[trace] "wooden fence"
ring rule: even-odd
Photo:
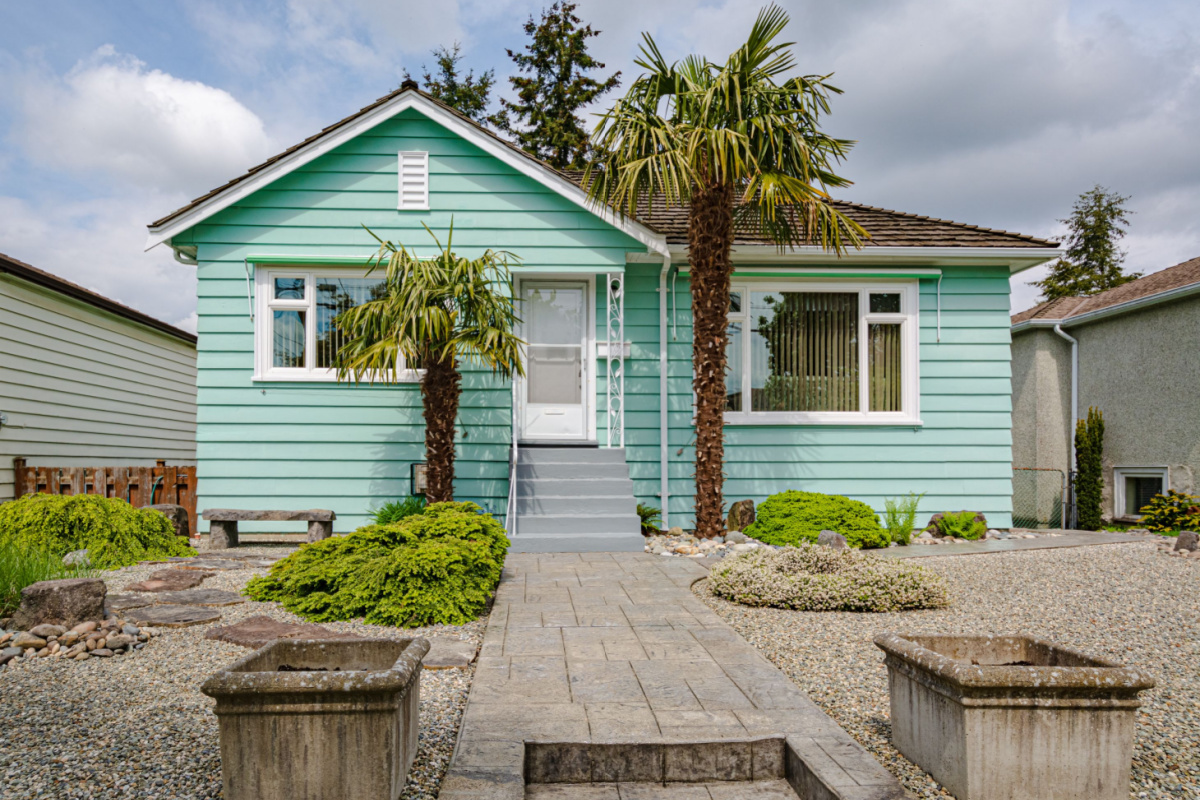
[[[190,530],[193,536],[198,532],[196,505],[196,466],[167,466],[164,461],[158,461],[155,467],[65,467],[27,466],[24,458],[13,458],[15,476],[15,496],[38,493],[70,495],[93,494],[125,500],[137,508],[157,504],[177,504],[188,511]]]

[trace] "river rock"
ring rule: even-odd
[[[100,625],[94,621],[86,621],[74,626],[71,631],[76,633],[82,636],[94,632]]]
[[[818,545],[832,548],[836,550],[844,550],[849,549],[847,541],[843,536],[831,530],[822,530],[819,534],[817,540]]]
[[[39,649],[46,646],[46,640],[29,632],[20,632],[12,640],[14,647],[25,649],[31,648],[35,649]]]
[[[42,638],[54,637],[58,637],[66,633],[67,629],[63,626],[50,624],[40,624],[30,629],[29,633]]]
[[[85,620],[102,618],[104,614],[104,601],[107,589],[103,580],[91,578],[74,578],[37,582],[22,590],[20,608],[14,616],[12,626],[19,629],[27,630],[41,624],[73,626]]]

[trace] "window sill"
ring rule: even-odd
[[[423,375],[423,370],[406,370],[400,374],[398,380],[391,381],[378,378],[373,381],[365,378],[357,384],[352,380],[338,381],[335,373],[321,373],[299,372],[291,373],[279,372],[257,373],[252,376],[252,382],[336,384],[351,387],[358,385],[371,385],[382,386],[419,383]]]
[[[726,413],[724,422],[728,426],[863,426],[886,427],[924,427],[921,418],[900,415],[831,413],[825,414],[799,413],[761,413],[737,414]]]

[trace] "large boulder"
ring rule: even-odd
[[[168,517],[175,529],[176,535],[187,538],[190,534],[189,516],[187,511],[184,507],[174,504],[157,504],[144,507],[159,512]]]
[[[832,548],[836,550],[843,550],[850,549],[847,540],[840,534],[831,530],[822,530],[819,534],[817,540],[818,545]]]
[[[1200,548],[1198,541],[1200,538],[1196,532],[1190,531],[1182,531],[1177,538],[1174,551],[1195,551]]]
[[[755,522],[755,506],[752,500],[747,499],[734,502],[730,508],[727,518],[726,526],[728,531],[744,531],[746,527]]]
[[[88,620],[103,619],[106,586],[103,580],[92,578],[74,578],[37,582],[22,590],[20,608],[13,617],[12,627],[23,630],[46,624],[70,627]]]

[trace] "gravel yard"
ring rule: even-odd
[[[924,799],[951,797],[931,778],[891,747],[887,682],[882,653],[871,642],[878,632],[1030,634],[1115,661],[1147,668],[1157,680],[1156,689],[1143,693],[1135,744],[1130,798],[1200,798],[1200,610],[1200,565],[1189,559],[1169,558],[1148,541],[1141,543],[968,556],[923,558],[919,563],[947,577],[954,602],[949,609],[888,614],[818,613],[742,607],[713,596],[704,581],[695,586],[696,593],[882,762],[915,795]]]
[[[24,659],[0,670],[0,711],[3,715],[3,734],[0,738],[0,798],[146,798],[192,800],[222,796],[217,724],[212,700],[200,693],[198,686],[215,671],[249,652],[245,647],[202,638],[210,625],[178,629],[159,628],[160,634],[137,654],[78,662],[44,659]],[[419,750],[403,796],[407,800],[434,800],[451,755],[474,668],[425,671],[422,675]],[[457,627],[444,626],[407,630],[351,623],[322,623],[327,628],[369,636],[402,638],[420,634],[481,641],[486,620]],[[220,607],[222,626],[257,614],[294,622],[303,621],[273,604],[248,601],[239,605]],[[265,568],[222,571],[202,583],[204,589],[239,590],[251,576],[265,574]],[[103,574],[112,595],[164,565],[134,567]],[[237,552],[281,553],[280,548],[242,547]]]

